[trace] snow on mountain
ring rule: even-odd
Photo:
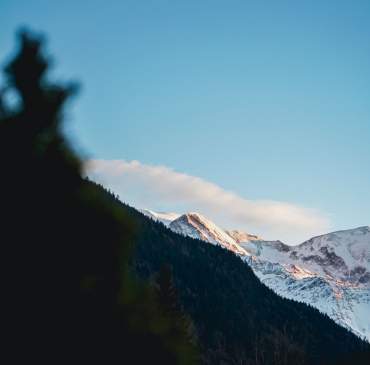
[[[231,237],[235,240],[236,243],[240,244],[240,243],[258,240],[262,240],[261,238],[255,235],[250,234],[243,231],[237,230],[226,230],[225,232]]]
[[[202,240],[214,244],[219,245],[238,254],[245,255],[249,255],[246,251],[236,243],[234,239],[230,236],[222,229],[209,220],[197,213],[188,213],[183,215],[182,215],[169,224],[169,228],[175,232],[180,234]]]
[[[297,246],[288,246],[279,241],[266,242],[262,241],[249,242],[241,245],[252,257],[245,259],[262,282],[281,296],[310,304],[314,306],[340,324],[351,330],[358,335],[366,338],[370,343],[370,227],[360,227],[353,229],[335,232],[312,238]]]
[[[336,280],[341,281],[355,285],[370,285],[370,227],[359,227],[359,228],[335,232],[313,238],[297,246],[288,246],[279,241],[264,241],[258,240],[240,244],[247,252],[263,260],[275,263],[297,265],[303,269],[308,270],[330,280]]]
[[[167,226],[169,226],[171,222],[178,218],[180,215],[181,214],[171,212],[169,213],[160,212],[156,212],[146,209],[142,209],[141,212],[142,213],[152,219],[160,222]]]
[[[359,227],[359,228],[335,232],[312,238],[291,250],[289,257],[300,262],[303,267],[308,267],[322,275],[326,275],[337,279],[355,284],[365,284],[370,285],[370,226]]]
[[[261,237],[237,230],[224,230],[206,218],[197,213],[189,213],[181,215],[174,213],[157,213],[147,210],[142,213],[165,224],[170,229],[177,233],[219,245],[236,253],[250,266],[258,278],[267,286],[283,297],[310,304],[326,314],[339,324],[347,328],[370,342],[370,227],[366,226],[348,230],[334,232],[313,238],[297,246],[289,246],[280,241],[264,241]]]
[[[370,291],[368,287],[360,286],[354,286],[344,283],[328,280],[316,274],[293,265],[286,265],[264,261],[252,256],[243,258],[251,267],[258,278],[267,286],[283,297],[310,304],[326,314],[336,322],[345,327],[354,333],[370,342]]]

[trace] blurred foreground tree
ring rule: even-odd
[[[148,286],[135,282],[129,272],[128,266],[135,227],[119,206],[81,176],[82,164],[62,135],[63,105],[77,91],[76,85],[54,85],[47,80],[49,62],[42,53],[40,39],[23,31],[20,35],[20,47],[18,53],[5,69],[7,82],[0,97],[0,149],[1,175],[0,198],[3,216],[1,235],[5,273],[5,283],[2,288],[2,298],[4,306],[2,325],[6,341],[3,345],[11,354],[12,363],[18,363],[21,356],[29,362],[46,363],[80,363],[187,364],[196,362],[195,346],[188,340],[185,329],[173,340],[173,327],[179,327],[160,307],[153,292]],[[17,94],[19,103],[10,107],[5,97],[9,91]]]

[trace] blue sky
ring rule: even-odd
[[[303,1],[164,0],[100,1],[32,1],[2,0],[0,4],[0,60],[14,51],[14,31],[22,24],[48,35],[48,50],[55,58],[54,77],[61,79],[76,79],[82,84],[82,90],[69,109],[66,129],[85,157],[108,160],[137,160],[144,166],[164,166],[174,172],[200,178],[242,198],[254,201],[278,201],[313,210],[329,224],[317,228],[317,234],[326,229],[341,229],[370,224],[370,1],[311,0]],[[204,209],[195,201],[188,207],[160,195],[162,202],[156,199],[155,191],[148,201],[153,209]],[[119,192],[123,199],[140,205],[145,203],[130,195],[141,195],[131,187]],[[297,240],[314,233],[312,229],[301,234]],[[265,230],[250,224],[255,229]]]

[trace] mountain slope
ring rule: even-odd
[[[234,239],[236,243],[240,244],[240,243],[258,240],[262,240],[263,239],[257,236],[258,235],[253,235],[240,230],[225,230],[226,233]]]
[[[280,295],[286,298],[292,299],[309,304],[315,307],[343,326],[349,329],[360,337],[364,337],[370,342],[369,331],[370,290],[365,287],[355,287],[333,281],[328,280],[307,270],[301,268],[294,265],[282,265],[278,263],[273,263],[253,257],[253,259],[247,258],[245,259],[256,274],[265,285],[271,288]]]
[[[215,224],[198,213],[187,213],[172,221],[168,227],[173,231],[180,234],[211,243],[216,245],[220,245],[225,248],[236,253],[244,255],[248,255],[246,251],[237,244],[233,238]]]
[[[303,267],[307,266],[313,270],[327,276],[356,285],[361,284],[370,286],[370,226],[365,226],[354,229],[339,231],[312,238],[298,246],[294,247],[289,256],[299,261]]]
[[[196,213],[182,215],[167,226],[173,231],[214,244],[217,244],[241,256],[263,283],[283,297],[310,304],[359,336],[365,338],[370,342],[370,231],[369,227],[361,227],[349,230],[335,232],[313,238],[297,246],[289,246],[279,241],[265,241],[258,236],[239,231],[225,231],[218,227],[212,222]],[[225,232],[231,239],[225,239]],[[199,224],[197,217],[202,218]]]
[[[278,241],[274,242],[255,241],[242,244],[242,247],[252,255],[253,259],[245,258],[261,281],[282,296],[310,304],[327,314],[338,323],[350,329],[358,335],[370,341],[370,232],[369,227],[360,227],[355,229],[335,232],[313,238],[297,246],[288,246]]]
[[[151,210],[145,209],[140,210],[141,213],[158,222],[160,222],[166,226],[169,226],[171,222],[178,218],[181,214],[173,213],[155,212]]]
[[[262,241],[248,242],[242,245],[249,253],[253,252],[262,259],[273,262],[278,262],[282,264],[297,264],[301,267],[314,272],[318,275],[330,279],[346,282],[355,285],[364,285],[369,286],[370,282],[370,227],[366,226],[348,230],[334,232],[313,238],[297,246],[289,246],[277,241],[270,242]]]
[[[144,278],[153,277],[164,264],[170,263],[173,268],[173,276],[184,308],[191,316],[195,324],[196,331],[203,356],[203,363],[216,364],[226,363],[271,364],[315,364],[331,362],[342,356],[369,349],[366,344],[313,308],[280,297],[261,283],[251,270],[237,255],[216,245],[207,245],[202,241],[181,235],[171,231],[161,224],[143,215],[134,209],[122,204],[122,207],[135,223],[137,228],[136,247],[136,254],[132,264],[139,276]]]

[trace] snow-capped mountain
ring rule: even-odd
[[[236,243],[234,239],[222,229],[208,219],[197,213],[187,213],[180,216],[173,213],[157,213],[147,210],[142,210],[143,213],[153,219],[161,222],[167,226],[173,231],[180,234],[221,246],[238,254],[244,255],[248,255],[248,253]],[[169,220],[173,217],[172,221]]]
[[[288,246],[279,241],[270,242],[258,241],[252,241],[240,245],[252,256],[245,259],[262,282],[279,294],[285,297],[310,304],[328,315],[337,322],[370,341],[370,227],[361,227],[354,229],[334,232],[313,238],[297,246]]]
[[[293,247],[287,246],[279,242],[251,242],[242,246],[251,254],[251,258],[245,258],[261,281],[282,296],[310,304],[327,314],[337,322],[343,325],[362,337],[365,336],[370,342],[370,309],[369,260],[370,236],[368,227],[361,227],[356,229],[332,233],[314,238],[298,246]]]
[[[234,239],[236,243],[240,244],[240,243],[258,240],[262,240],[263,239],[257,236],[258,235],[253,235],[240,230],[226,230],[225,232]]]
[[[279,294],[285,297],[310,304],[328,315],[337,322],[370,341],[370,308],[369,261],[370,240],[369,227],[361,227],[356,229],[332,233],[311,239],[298,246],[290,247],[278,241],[272,242],[255,241],[242,245],[251,255],[251,259],[245,259],[263,283]]]
[[[329,280],[335,280],[349,283],[352,285],[370,285],[370,227],[359,227],[359,228],[335,232],[312,238],[309,240],[297,246],[288,246],[279,241],[272,241],[270,242],[257,240],[239,244],[248,252],[262,260],[276,263],[296,265],[306,270],[316,273],[316,274]]]
[[[349,283],[325,278],[316,273],[302,268],[293,264],[283,264],[266,261],[253,256],[243,258],[251,267],[256,275],[264,284],[272,289],[278,294],[284,297],[309,304],[315,307],[338,323],[370,342],[370,288],[362,285],[356,286]]]
[[[370,227],[366,226],[348,230],[335,232],[313,238],[296,247],[290,252],[289,257],[299,261],[303,267],[307,266],[324,276],[324,275],[355,284],[370,284]]]
[[[146,209],[142,209],[141,212],[142,213],[147,216],[154,220],[162,223],[167,226],[169,226],[171,222],[178,218],[180,215],[181,214],[171,212],[169,213],[160,212],[156,212]]]
[[[298,246],[289,246],[280,241],[264,241],[261,237],[237,230],[224,230],[208,219],[197,213],[189,213],[181,215],[174,213],[157,213],[150,211],[143,211],[143,213],[155,220],[160,221],[176,233],[199,239],[213,244],[217,244],[236,253],[249,265],[260,280],[278,294],[287,298],[310,304],[356,334],[365,338],[370,342],[370,227],[361,227],[353,229],[335,232],[312,238]]]

